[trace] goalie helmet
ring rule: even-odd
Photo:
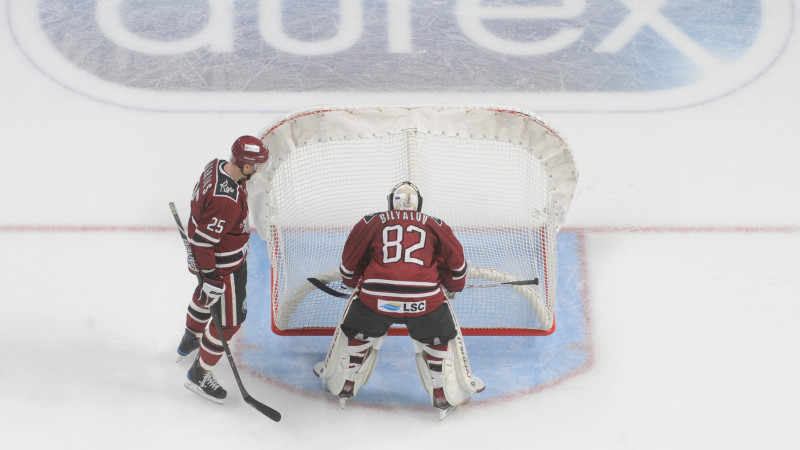
[[[259,165],[264,164],[269,159],[269,151],[257,137],[245,135],[238,138],[233,144],[231,148],[231,156],[230,161],[241,169],[246,164],[253,165],[256,171]]]
[[[419,192],[419,190],[415,185],[408,181],[404,181],[395,186],[388,197],[388,206],[389,210],[406,210],[421,211],[422,203],[423,199]]]

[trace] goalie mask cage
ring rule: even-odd
[[[278,335],[331,335],[343,313],[348,299],[334,297],[313,287],[306,279],[312,276],[341,289],[339,269],[342,248],[352,226],[365,215],[387,210],[387,197],[395,184],[408,179],[418,187],[424,200],[422,213],[445,220],[463,245],[468,266],[467,285],[539,278],[539,284],[464,289],[451,303],[464,335],[546,335],[554,332],[557,277],[556,235],[571,202],[577,179],[572,153],[563,137],[533,113],[507,107],[406,105],[402,106],[320,106],[290,113],[265,128],[259,135],[271,152],[270,161],[248,182],[253,223],[266,242],[271,264],[271,287],[272,329]],[[392,326],[390,334],[407,334],[404,325]]]

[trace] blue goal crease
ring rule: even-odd
[[[485,382],[487,389],[474,399],[484,401],[528,393],[580,372],[590,363],[585,302],[582,286],[584,281],[580,235],[574,232],[560,232],[557,239],[558,257],[558,284],[556,294],[556,331],[548,336],[465,336],[465,342],[473,372]],[[271,267],[265,242],[254,232],[251,236],[251,252],[248,259],[248,317],[239,335],[238,358],[250,370],[278,383],[311,393],[322,393],[321,381],[311,371],[314,364],[324,359],[331,340],[330,336],[277,336],[272,331],[269,291]],[[408,336],[390,336],[385,341],[373,375],[354,400],[366,404],[389,406],[425,406],[430,399],[421,384],[414,361],[414,352]]]

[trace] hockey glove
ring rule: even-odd
[[[226,290],[222,280],[214,278],[207,278],[203,277],[203,283],[196,288],[195,296],[198,300],[198,304],[206,308],[209,308],[219,300]]]

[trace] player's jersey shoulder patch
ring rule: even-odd
[[[223,169],[225,161],[220,161],[218,168],[218,175],[214,195],[215,196],[227,197],[235,201],[238,201],[239,189],[239,184],[226,174]]]
[[[433,221],[438,225],[441,226],[443,222],[441,219],[432,216],[428,216],[429,219]]]
[[[366,215],[363,218],[364,222],[368,224],[373,218],[377,217],[380,213],[374,213]]]

